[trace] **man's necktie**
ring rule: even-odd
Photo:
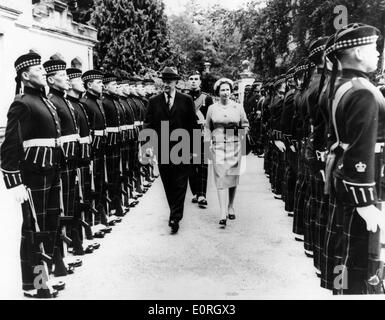
[[[172,106],[171,105],[171,95],[169,94],[167,94],[167,103],[169,110],[170,110]]]

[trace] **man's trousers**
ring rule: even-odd
[[[192,194],[198,197],[202,196],[206,197],[207,188],[208,168],[208,164],[205,163],[205,156],[203,150],[203,143],[201,151],[202,150],[200,158],[200,163],[191,165],[191,174],[189,178],[189,182]]]
[[[184,164],[177,165],[169,164],[160,164],[159,167],[160,176],[164,187],[167,199],[170,209],[170,220],[180,221],[183,217],[184,205],[185,197],[187,189],[188,179],[191,170],[190,165]]]

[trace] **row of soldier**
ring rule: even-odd
[[[306,256],[313,258],[316,273],[321,281],[321,287],[332,290],[334,294],[354,294],[383,293],[383,248],[384,215],[380,210],[383,197],[383,159],[385,131],[385,101],[379,89],[369,80],[372,73],[376,71],[379,54],[376,48],[379,32],[376,28],[356,22],[345,27],[332,36],[317,39],[310,44],[308,57],[302,60],[285,74],[269,80],[263,84],[261,96],[252,111],[257,116],[254,124],[258,129],[257,137],[260,145],[264,145],[264,170],[269,179],[275,199],[283,199],[287,214],[293,217],[293,230],[296,240],[303,242]]]
[[[141,153],[138,135],[143,123],[148,97],[154,93],[153,81],[147,81],[143,87],[141,78],[118,79],[115,75],[95,70],[83,72],[75,68],[67,68],[66,63],[60,60],[49,60],[42,65],[40,55],[30,53],[21,56],[15,61],[17,94],[9,110],[5,138],[1,148],[1,168],[6,186],[22,204],[23,218],[21,249],[22,284],[25,295],[29,297],[55,297],[65,287],[65,283],[51,276],[60,277],[74,272],[74,268],[81,266],[82,260],[77,256],[92,252],[100,246],[94,239],[104,237],[138,201],[149,188],[157,175],[154,171],[154,163],[141,164]]]

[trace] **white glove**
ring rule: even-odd
[[[274,143],[278,149],[282,152],[284,152],[286,149],[285,145],[282,141],[278,140],[274,141]]]
[[[385,230],[385,215],[378,209],[373,205],[369,205],[371,206],[361,207],[357,207],[356,209],[360,216],[365,220],[368,232],[369,231],[376,232],[377,230],[377,225],[380,229],[381,230]]]
[[[22,184],[10,189],[9,189],[12,193],[14,198],[18,203],[22,203],[28,200],[28,193],[26,189],[25,185]]]

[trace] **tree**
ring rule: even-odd
[[[95,66],[124,76],[134,73],[143,73],[148,69],[153,69],[157,70],[168,60],[173,58],[173,52],[171,51],[167,27],[167,20],[164,14],[164,4],[159,0],[97,0],[90,21],[98,30],[98,43],[95,47]]]
[[[175,62],[182,73],[188,73],[195,70],[202,72],[206,61],[211,63],[214,78],[222,76],[233,77],[236,73],[240,64],[240,57],[236,54],[240,45],[240,35],[233,31],[230,35],[225,32],[228,28],[227,21],[229,17],[230,11],[224,9],[219,6],[215,6],[205,9],[198,5],[195,1],[187,2],[184,12],[179,15],[172,15],[169,22],[171,42],[177,50],[179,54],[179,60]]]

